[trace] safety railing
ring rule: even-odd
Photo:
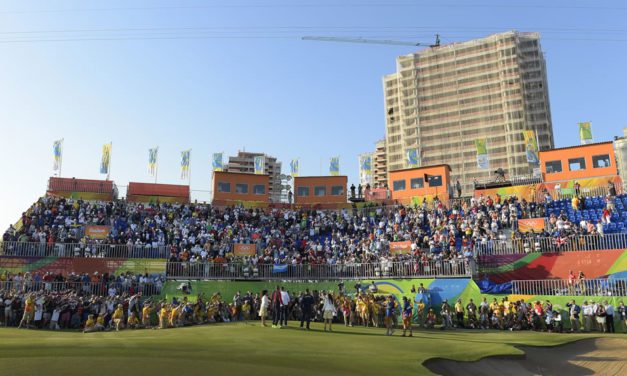
[[[25,242],[2,242],[0,245],[0,256],[41,257],[84,257],[107,258],[137,258],[160,259],[168,258],[170,254],[169,248],[165,246],[127,245],[76,243],[47,243]]]
[[[113,296],[125,293],[131,294],[135,294],[140,292],[144,295],[151,296],[161,294],[162,283],[112,282],[92,282],[70,281],[53,281],[49,282],[43,281],[23,280],[17,281],[13,281],[0,281],[0,291],[11,291],[20,293],[41,292],[65,292],[70,291],[86,295]]]
[[[512,280],[512,291],[514,294],[529,295],[545,295],[568,296],[627,296],[627,279],[596,279],[572,280],[562,280],[557,279],[553,280]]]
[[[620,249],[627,248],[627,233],[614,233],[603,235],[574,235],[566,237],[541,237],[510,240],[498,240],[480,241],[475,244],[475,256],[480,257],[486,255],[522,254],[534,252],[551,252],[584,251],[614,249]]]
[[[323,280],[356,279],[405,278],[428,277],[470,277],[476,267],[473,259],[456,259],[451,261],[412,261],[332,265],[282,265],[264,264],[250,265],[239,263],[202,263],[176,262],[168,263],[166,269],[168,279],[203,279],[226,280],[254,279],[269,280]]]

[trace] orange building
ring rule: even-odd
[[[560,148],[544,151],[540,151],[539,155],[541,164],[542,177],[544,182],[563,181],[577,179],[582,179],[600,177],[616,176],[618,172],[614,150],[613,142],[604,142],[594,144],[582,145]]]
[[[294,177],[294,202],[298,205],[338,204],[347,204],[347,176],[312,176],[308,177]]]
[[[111,180],[96,180],[68,178],[51,177],[49,180],[47,193],[48,195],[87,200],[112,201],[115,194],[115,186]]]
[[[157,184],[149,183],[130,182],[127,191],[127,201],[132,202],[150,202],[171,203],[190,203],[190,187],[186,185]]]
[[[388,172],[388,186],[391,190],[391,199],[403,204],[420,203],[424,197],[430,202],[436,196],[442,201],[448,201],[449,197],[450,175],[451,169],[449,165],[444,164],[442,165],[430,166],[415,168],[392,171]]]
[[[264,205],[269,204],[269,175],[242,173],[238,173],[218,171],[214,171],[213,176],[213,205],[220,206],[237,204],[242,203],[258,203]]]

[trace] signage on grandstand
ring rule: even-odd
[[[533,231],[537,233],[543,231],[545,226],[545,218],[532,218],[530,219],[519,219],[518,222],[519,231],[524,233]]]
[[[103,239],[107,238],[110,232],[110,227],[108,226],[89,225],[85,226],[85,236],[87,236],[93,239]]]
[[[411,252],[411,241],[402,241],[398,242],[391,242],[390,245],[390,253],[393,254],[407,254]]]
[[[256,255],[256,245],[254,244],[243,244],[239,243],[234,245],[234,247],[233,252],[235,256],[252,256]]]

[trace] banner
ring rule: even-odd
[[[299,175],[299,160],[297,159],[292,159],[292,161],[290,163],[291,176],[294,177],[298,177]]]
[[[255,244],[249,244],[238,243],[234,244],[233,254],[236,256],[253,256],[257,253]]]
[[[589,122],[583,122],[579,123],[579,129],[580,141],[582,145],[584,144],[588,144],[593,142],[593,140],[591,128],[591,123]]]
[[[184,151],[181,152],[181,179],[184,179],[189,178],[190,159],[191,149],[190,150]]]
[[[158,149],[158,147],[154,148],[149,149],[149,156],[148,169],[149,173],[151,176],[155,176],[157,169]]]
[[[477,165],[479,169],[489,169],[489,158],[487,148],[487,139],[476,139],[475,142],[477,157]]]
[[[340,164],[339,157],[332,157],[330,160],[329,172],[331,176],[339,176],[340,172]]]
[[[518,227],[519,231],[523,233],[530,232],[534,232],[538,233],[543,231],[545,226],[545,218],[532,218],[530,219],[518,219]]]
[[[108,226],[86,225],[85,228],[85,236],[86,236],[92,239],[104,239],[108,237],[110,232],[110,227]]]
[[[112,143],[108,143],[110,144],[104,144],[102,148],[102,153],[100,169],[100,173],[103,174],[109,174],[110,172],[110,161],[111,155]]]
[[[284,273],[288,271],[288,265],[286,264],[274,264],[273,267],[273,273]]]
[[[524,130],[523,133],[524,140],[526,147],[526,152],[527,162],[533,164],[539,164],[539,152],[538,145],[534,130]]]
[[[53,142],[53,153],[54,159],[53,170],[56,171],[60,171],[61,167],[62,159],[62,157],[63,139],[61,139]]]
[[[390,242],[390,254],[409,254],[411,251],[411,246],[412,242],[410,241],[402,241],[398,242]]]
[[[372,173],[372,153],[368,153],[366,154],[362,154],[360,157],[360,175],[371,175]]]
[[[254,159],[254,174],[264,174],[265,172],[265,156],[255,156]]]
[[[212,159],[212,166],[214,171],[223,171],[223,153],[214,153]]]
[[[407,150],[407,163],[409,167],[418,167],[419,163],[418,158],[418,149],[416,148],[411,148]]]

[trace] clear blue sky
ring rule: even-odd
[[[113,141],[111,179],[123,186],[129,181],[151,181],[147,173],[148,147],[160,146],[159,182],[179,184],[179,151],[192,148],[192,190],[209,190],[211,177],[210,155],[218,150],[233,155],[239,148],[278,156],[287,171],[290,158],[300,157],[302,175],[315,174],[327,173],[329,156],[341,155],[341,172],[357,180],[357,154],[373,149],[375,141],[384,136],[384,115],[381,76],[395,71],[395,57],[414,51],[412,47],[309,42],[299,40],[304,35],[367,37],[431,42],[435,33],[441,33],[444,43],[469,39],[507,30],[540,31],[548,67],[549,87],[556,146],[578,144],[577,121],[592,120],[595,141],[609,140],[627,125],[627,73],[627,4],[623,1],[561,1],[367,0],[156,0],[65,1],[0,0],[0,160],[2,173],[0,223],[2,231],[45,191],[47,179],[52,173],[52,141],[64,137],[63,176],[98,179],[101,144]],[[208,193],[196,192],[197,199],[208,199]]]

